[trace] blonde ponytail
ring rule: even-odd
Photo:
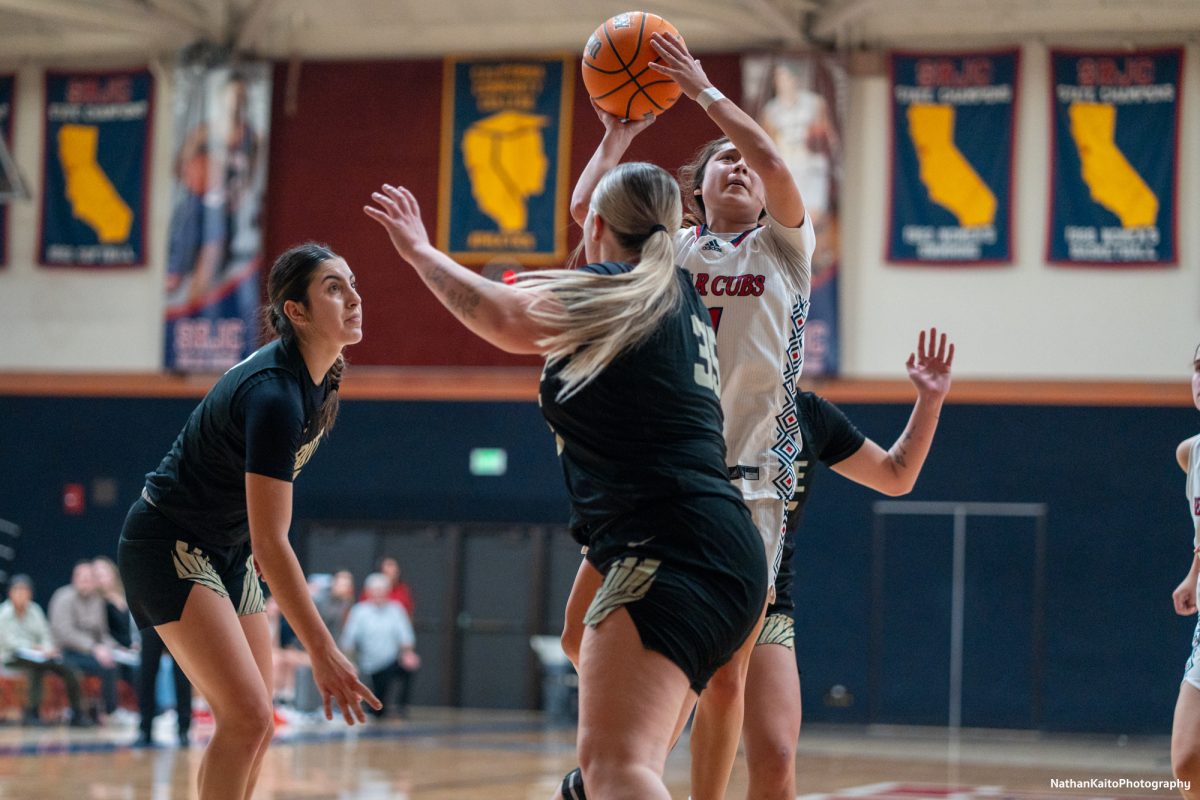
[[[682,209],[678,184],[665,170],[642,161],[619,165],[602,178],[592,196],[593,211],[606,221],[624,251],[641,254],[631,271],[613,276],[574,271],[550,270],[523,274],[518,286],[524,289],[550,291],[558,303],[536,303],[530,310],[531,317],[559,332],[540,341],[550,365],[570,357],[570,361],[559,374],[562,385],[557,398],[563,402],[589,383],[620,355],[641,345],[653,334],[663,319],[677,309],[682,297],[676,273],[673,235],[681,223]]]

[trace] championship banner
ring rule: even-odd
[[[891,54],[892,139],[891,202],[887,257],[891,263],[957,265],[1006,264],[1012,261],[1012,201],[1015,104],[1018,83],[1019,53],[1015,50],[991,53],[951,54],[918,54],[896,53]]]
[[[816,234],[816,244],[812,259],[812,290],[809,316],[805,322],[804,376],[832,376],[838,373],[839,357],[838,329],[839,209],[843,163],[841,137],[845,121],[844,99],[848,94],[848,80],[844,64],[833,57],[779,54],[770,56],[749,56],[742,59],[743,99],[747,109],[771,135],[797,183]]]
[[[235,68],[185,64],[176,71],[174,184],[168,236],[164,368],[179,371],[223,371],[249,355],[258,345],[261,271],[263,259],[262,210],[266,184],[271,98],[271,72],[268,64],[242,64]]]
[[[437,246],[461,263],[475,265],[496,262],[543,266],[561,266],[566,258],[569,152],[574,58],[517,60],[446,60],[444,68],[443,109]]]
[[[1052,185],[1047,260],[1055,264],[1109,266],[1151,266],[1177,264],[1176,242],[1179,106],[1183,52],[1181,48],[1134,52],[1051,52],[1053,95]]]
[[[3,139],[7,152],[12,153],[13,108],[15,79],[15,75],[0,75],[0,135]],[[7,221],[7,203],[0,201],[0,267],[6,266],[8,262]]]
[[[46,73],[45,84],[46,99],[39,263],[46,266],[89,267],[139,266],[146,263],[147,195],[149,182],[153,81],[149,70],[128,72]]]

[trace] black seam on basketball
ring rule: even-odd
[[[634,53],[631,58],[630,63],[636,63],[643,42],[646,20],[646,13],[642,11],[642,15],[637,40],[637,45]]]
[[[601,95],[593,96],[597,100],[605,98],[623,89],[628,86],[631,82],[636,84],[636,81],[630,80],[611,90]]]
[[[647,100],[655,107],[664,112],[668,107],[662,105],[658,102],[646,91],[649,87],[671,82],[667,80],[657,81],[645,85],[635,82],[638,88],[631,96],[626,108],[626,118],[629,118],[629,114],[633,101],[639,94],[644,95]]]
[[[613,70],[608,70],[599,68],[588,62],[584,61],[582,65],[598,73],[606,75],[615,75],[624,72],[628,72],[628,70],[624,67]]]
[[[606,38],[615,57],[621,65],[625,73],[636,83],[636,77],[629,68],[632,62],[626,63],[619,52],[614,43],[608,29],[608,21],[603,26]],[[627,104],[625,117],[628,118],[629,105]],[[644,28],[645,15],[643,11],[642,23]],[[638,48],[635,53],[640,49],[640,36],[639,34]],[[627,82],[621,86],[628,86]]]

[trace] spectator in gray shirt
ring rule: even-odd
[[[81,561],[75,565],[70,584],[59,588],[52,596],[48,609],[51,632],[55,645],[61,649],[64,663],[88,675],[95,675],[101,678],[105,713],[110,714],[117,709],[117,643],[108,631],[106,602],[98,590],[93,564],[89,561]]]
[[[383,573],[373,573],[366,578],[364,589],[367,599],[354,605],[350,610],[341,638],[342,650],[355,653],[360,674],[369,676],[373,693],[385,704],[373,714],[380,717],[386,712],[388,691],[394,682],[406,672],[414,672],[419,666],[420,660],[414,649],[415,639],[411,621],[405,609],[398,603],[389,599],[392,581]]]

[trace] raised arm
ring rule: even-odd
[[[618,165],[633,139],[657,118],[649,113],[642,120],[623,120],[602,110],[592,101],[593,105],[605,130],[602,140],[578,179],[572,195],[570,209],[572,218],[582,227],[588,211],[591,196],[603,175]]]
[[[906,428],[892,446],[886,451],[870,439],[852,455],[831,468],[846,478],[891,496],[904,495],[911,491],[927,457],[937,426],[943,401],[950,388],[954,346],[943,333],[939,339],[935,328],[930,330],[927,351],[925,331],[920,332],[917,352],[910,355],[906,365],[910,379],[916,388],[918,396]]]
[[[752,117],[722,95],[707,105],[706,112],[739,151],[748,166],[758,174],[763,182],[767,212],[787,228],[799,228],[805,220],[805,208],[800,191],[790,171],[769,134]],[[661,58],[649,64],[650,68],[677,81],[686,95],[694,101],[704,91],[715,88],[702,69],[699,61],[691,56],[684,43],[679,37],[663,35],[657,32],[652,34],[651,43]]]
[[[364,206],[364,212],[383,226],[397,251],[413,268],[435,297],[472,332],[498,348],[511,353],[538,354],[544,352],[537,342],[554,333],[530,318],[527,311],[534,302],[556,302],[544,293],[521,290],[487,279],[459,264],[430,244],[417,201],[408,189],[384,184],[381,191],[371,194],[375,205]]]

